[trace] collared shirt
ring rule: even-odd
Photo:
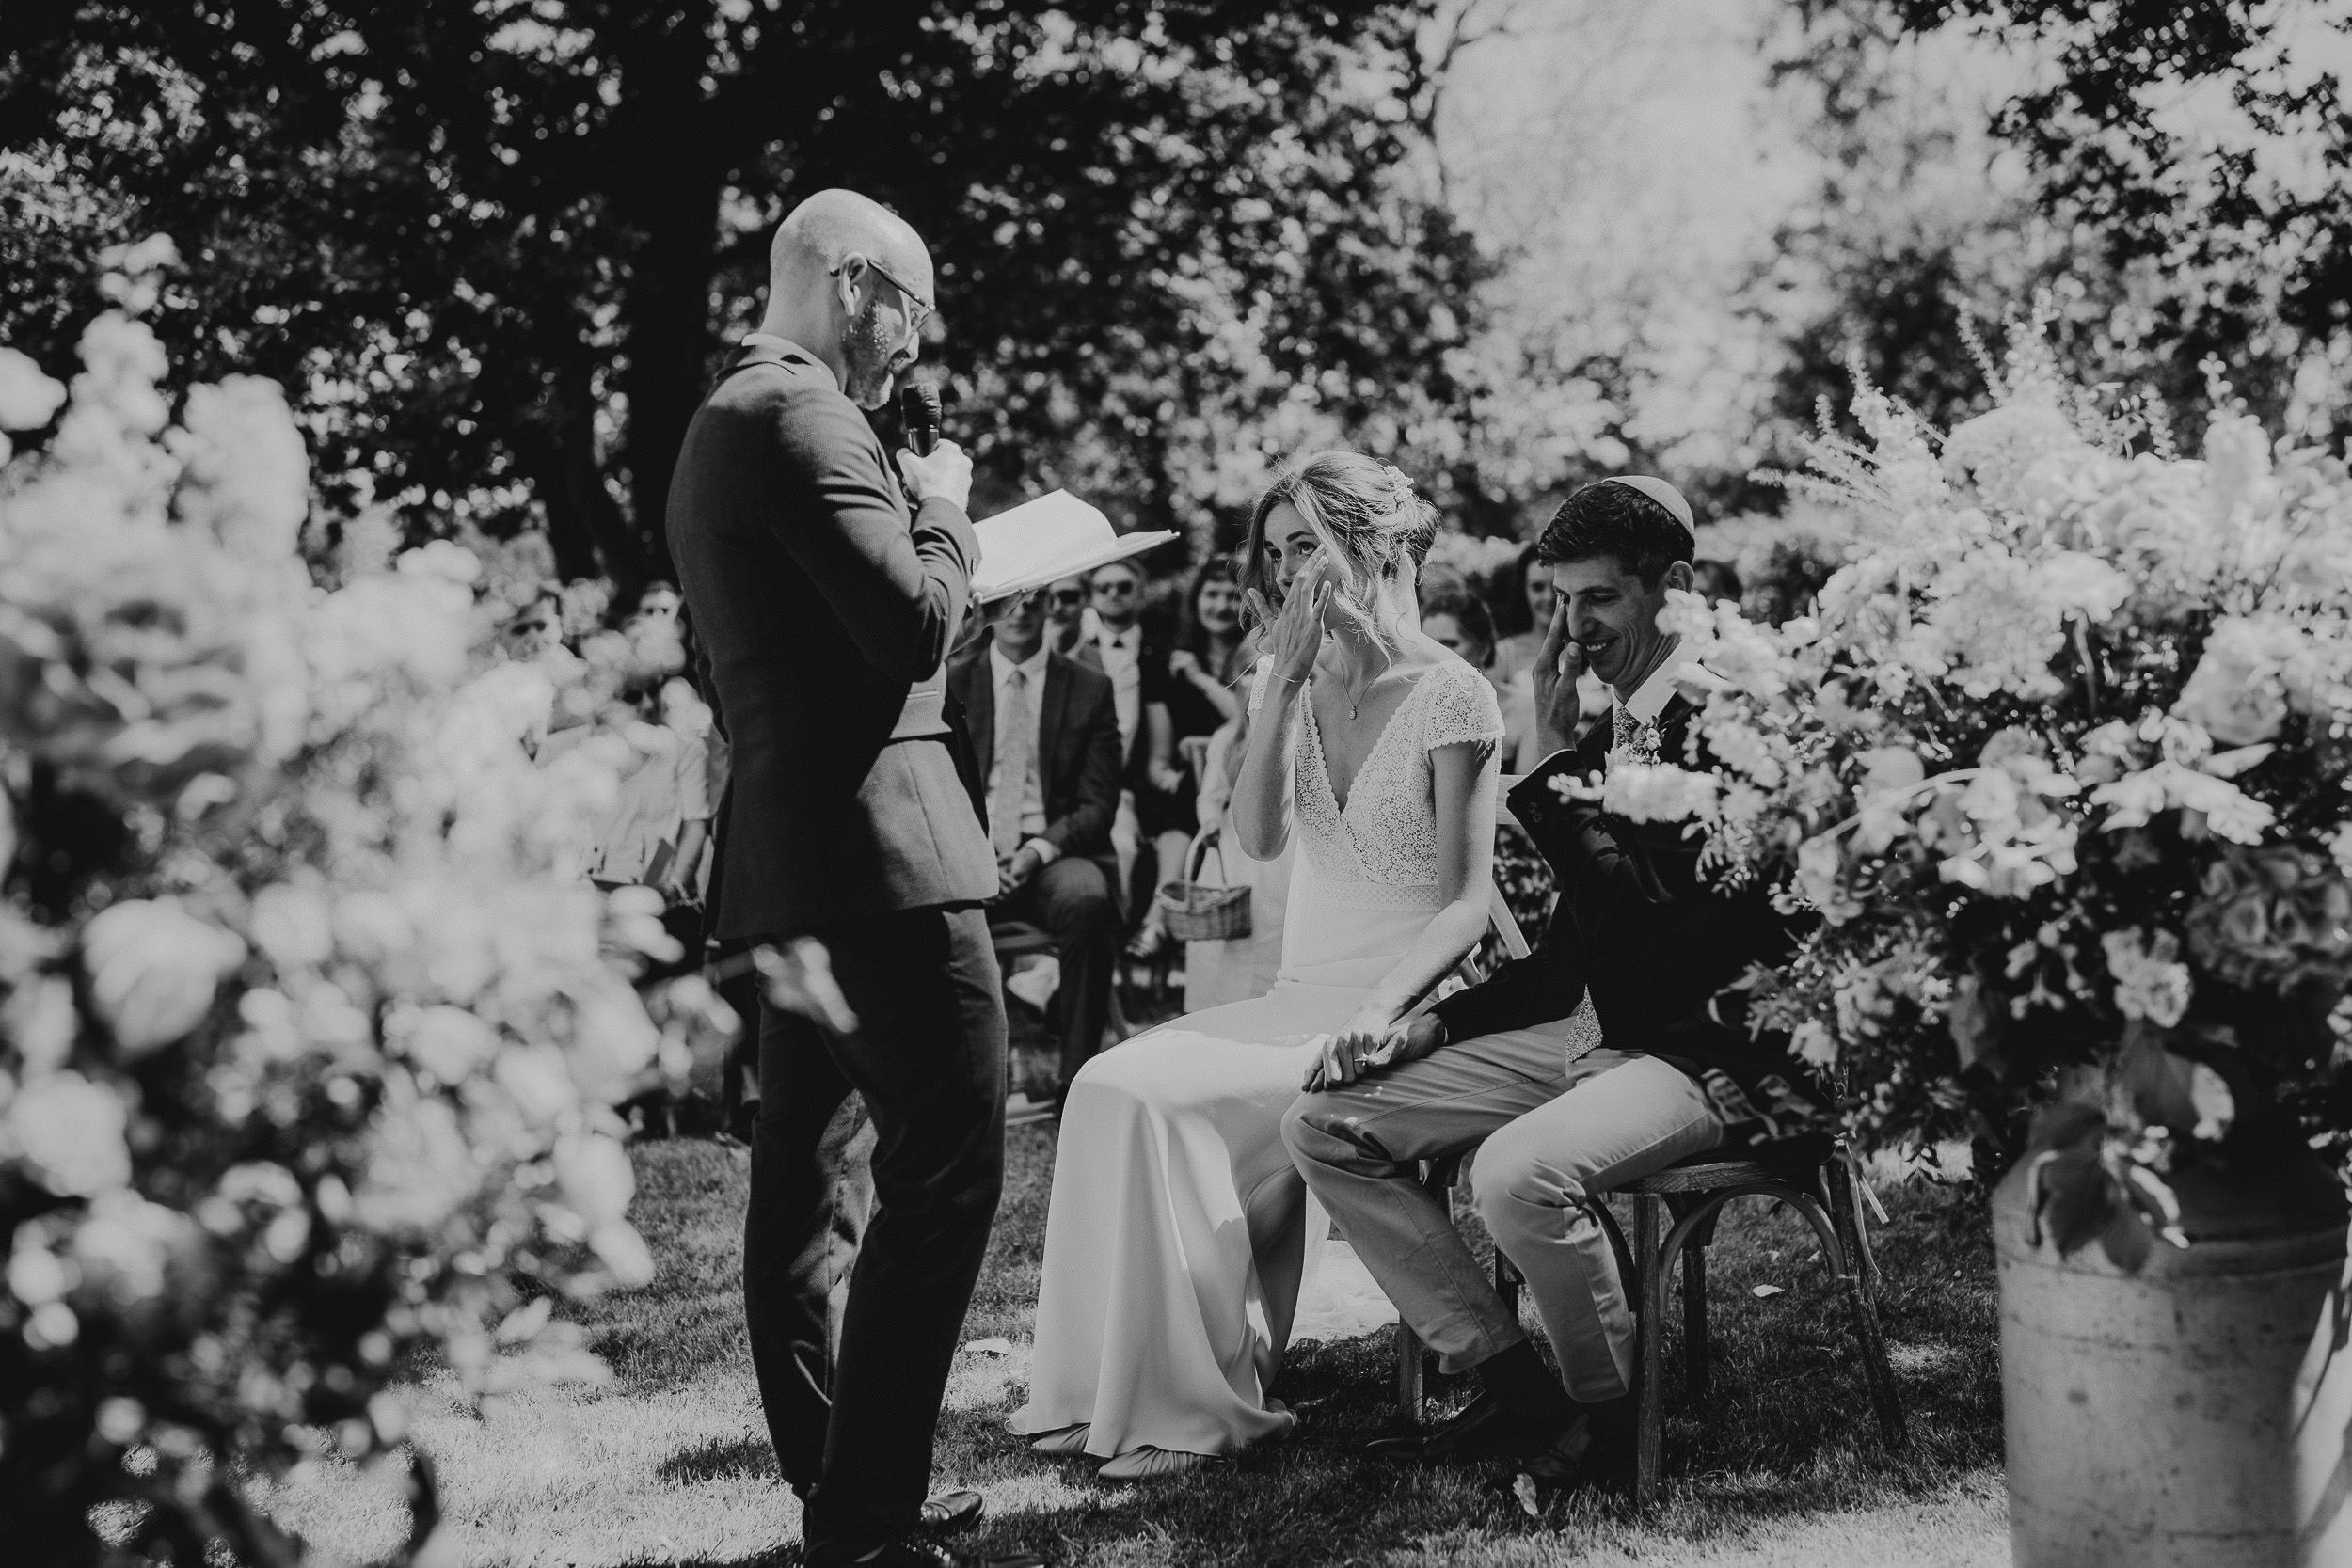
[[[1692,661],[1680,638],[1677,637],[1665,658],[1629,698],[1619,698],[1612,688],[1613,723],[1614,707],[1623,706],[1637,723],[1652,725],[1674,697],[1678,680]]]
[[[1018,670],[1026,680],[1025,695],[1031,730],[1029,744],[1034,762],[1021,805],[1020,831],[1025,840],[1024,847],[1035,849],[1043,863],[1050,863],[1058,854],[1057,847],[1041,836],[1048,826],[1042,790],[1043,752],[1042,704],[1050,650],[1043,642],[1030,658],[1017,665],[992,641],[989,652],[995,713],[1000,724],[1007,710],[1013,671]],[[990,759],[989,800],[995,800],[998,783],[996,759]]]
[[[829,366],[812,351],[780,335],[755,331],[744,335],[740,345],[747,348],[773,349],[804,359],[823,375],[837,391],[840,384]]]
[[[1141,626],[1136,623],[1122,633],[1102,632],[1099,642],[1104,672],[1113,681],[1115,706],[1123,752],[1131,750],[1141,718]]]
[[[1679,637],[1664,659],[1629,698],[1620,698],[1613,688],[1608,688],[1612,706],[1607,721],[1613,734],[1618,711],[1621,707],[1632,721],[1644,726],[1653,725],[1676,694],[1677,685],[1707,676],[1704,667],[1697,664],[1686,652]],[[1527,771],[1539,771],[1562,752],[1554,751]]]

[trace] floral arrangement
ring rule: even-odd
[[[1794,961],[1746,982],[1752,1024],[1789,1032],[1799,1053],[1846,1085],[1855,1125],[1876,1143],[1915,1149],[1948,1138],[2029,1161],[2039,1220],[2068,1252],[2097,1239],[2119,1266],[2137,1267],[2155,1238],[2185,1242],[2179,1191],[2341,1135],[2352,1120],[2328,1085],[2352,1022],[2352,483],[2342,459],[2274,445],[2221,390],[2198,459],[2172,451],[2154,409],[2107,407],[2066,385],[2036,336],[2027,336],[1993,376],[1998,406],[1943,436],[1866,385],[1852,407],[1867,440],[1819,439],[1804,488],[1858,515],[1861,543],[1820,593],[1817,613],[1771,628],[1678,594],[1663,618],[1717,680],[1692,733],[1712,765],[1621,768],[1605,784],[1611,808],[1652,820],[1692,819],[1714,877],[1766,879],[1805,931]]]
[[[615,756],[596,744],[533,760],[527,749],[591,664],[499,662],[490,648],[501,605],[476,602],[477,558],[444,541],[335,582],[298,554],[310,500],[302,440],[276,385],[240,376],[167,398],[165,354],[139,318],[167,249],[115,258],[114,309],[91,324],[70,393],[22,356],[0,348],[0,427],[55,431],[0,472],[0,1513],[24,1561],[99,1561],[92,1508],[113,1503],[118,1549],[290,1563],[298,1556],[255,1506],[256,1485],[321,1449],[369,1461],[399,1452],[404,1416],[386,1386],[403,1364],[445,1365],[476,1397],[532,1379],[595,1377],[600,1370],[553,1310],[564,1298],[651,1276],[649,1251],[625,1217],[634,1185],[612,1102],[706,1049],[734,1020],[696,978],[642,998],[630,979],[644,959],[676,954],[644,889],[607,895],[561,872],[582,828],[612,800]],[[434,1522],[430,1470],[410,1466],[418,1539]]]

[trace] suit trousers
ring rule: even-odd
[[[1475,1367],[1526,1337],[1455,1229],[1445,1199],[1420,1184],[1418,1163],[1477,1151],[1471,1177],[1478,1207],[1499,1246],[1525,1275],[1572,1397],[1589,1402],[1617,1397],[1631,1386],[1633,1326],[1613,1249],[1593,1208],[1609,1188],[1718,1145],[1723,1127],[1702,1090],[1678,1069],[1653,1058],[1601,1046],[1568,1061],[1561,1035],[1525,1029],[1451,1043],[1424,1058],[1341,1088],[1302,1096],[1285,1116],[1284,1139],[1311,1188],[1408,1324],[1454,1372]]]
[[[816,932],[858,1026],[846,1037],[762,1002],[759,1047],[760,1111],[754,1127],[743,1281],[750,1344],[769,1429],[785,1480],[804,1495],[803,1539],[811,1562],[863,1552],[914,1529],[929,1485],[936,1421],[965,1312],[982,1263],[1002,1184],[1006,1031],[997,970],[981,911],[906,910]]]
[[[1060,1083],[1064,1091],[1086,1062],[1102,1050],[1118,959],[1120,919],[1108,878],[1098,862],[1068,855],[1043,867],[1029,883],[990,908],[991,913],[1041,924],[1055,937],[1061,979],[1056,1000],[1060,1027]]]

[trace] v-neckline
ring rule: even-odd
[[[1319,770],[1323,775],[1326,790],[1338,816],[1344,818],[1355,797],[1355,787],[1379,755],[1398,720],[1412,702],[1431,672],[1425,670],[1412,684],[1386,721],[1351,777],[1346,799],[1342,799],[1332,773],[1327,749],[1322,739],[1320,720],[1312,706],[1311,689],[1305,706],[1307,720],[1313,731]]]

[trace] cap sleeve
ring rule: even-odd
[[[1448,661],[1423,678],[1433,684],[1423,721],[1423,746],[1426,751],[1467,742],[1497,743],[1504,736],[1505,728],[1494,689],[1483,674],[1466,664]]]
[[[1248,703],[1248,713],[1253,717],[1259,712],[1270,687],[1274,664],[1271,655],[1261,656],[1258,661]]]

